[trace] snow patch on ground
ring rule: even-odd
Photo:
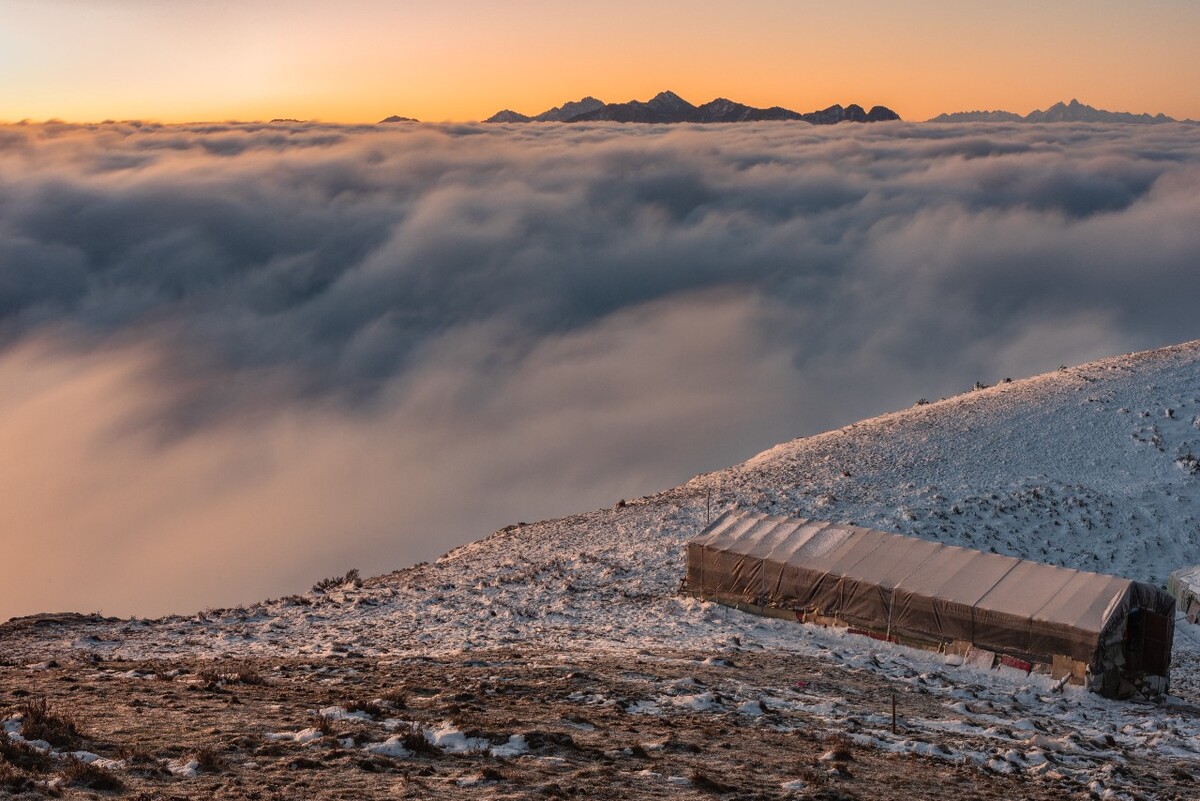
[[[285,732],[267,733],[263,736],[268,740],[281,741],[287,741],[305,744],[317,741],[323,738],[323,734],[318,728],[306,728],[301,730],[293,732]]]

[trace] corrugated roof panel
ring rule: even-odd
[[[779,518],[768,518],[764,522],[747,532],[743,540],[746,545],[744,552],[749,556],[760,559],[767,559],[775,548],[781,543],[786,543],[795,537],[796,527],[792,521]]]
[[[808,544],[823,531],[829,528],[828,523],[795,519],[791,528],[789,535],[780,539],[768,554],[767,558],[782,563],[787,563],[794,559],[798,553],[802,553],[806,547],[815,547]]]
[[[865,580],[886,588],[893,588],[904,582],[912,574],[927,560],[945,548],[940,544],[912,538],[893,537],[888,538],[883,545],[865,556],[853,569],[855,576],[861,580]]]
[[[801,565],[813,570],[828,571],[830,567],[843,557],[847,550],[852,551],[861,537],[861,533],[850,528],[829,524],[814,531],[802,541],[798,541],[787,558],[790,563]]]
[[[904,580],[903,588],[912,593],[962,604],[973,605],[1011,570],[1020,560],[995,554],[987,554],[955,546],[941,545],[938,553],[933,555],[920,567]]]
[[[847,527],[852,535],[847,541],[829,554],[826,569],[831,573],[841,576],[851,576],[857,579],[861,577],[857,569],[858,565],[868,559],[881,548],[900,546],[904,543],[895,543],[892,535],[858,527]]]
[[[1002,612],[1023,618],[1030,619],[1067,585],[1077,571],[1029,561],[1021,561],[975,603],[977,609]]]
[[[734,512],[728,512],[716,520],[705,532],[695,539],[706,547],[718,549],[728,549],[739,550],[738,544],[745,532],[751,529],[766,517],[765,515],[739,515]]]
[[[1113,606],[1113,601],[1126,593],[1131,582],[1126,579],[1082,571],[1075,571],[1075,575],[1040,609],[1034,615],[1035,620],[1067,624],[1079,629],[1098,634],[1103,631],[1109,611]]]

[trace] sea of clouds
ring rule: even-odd
[[[0,617],[59,608],[147,614],[229,604],[306,589],[316,579],[354,567],[377,574],[435,555],[509,523],[578,511],[663,488],[785,440],[1011,376],[1200,336],[1200,135],[1190,126],[740,124],[716,126],[218,124],[183,126],[119,124],[0,126],[0,545],[5,551]]]

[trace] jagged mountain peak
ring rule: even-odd
[[[681,97],[677,94],[670,90],[665,90],[655,95],[649,102],[659,104],[669,104],[674,106],[683,105],[693,107],[693,105]]]
[[[528,122],[533,119],[526,115],[507,109],[503,109],[485,120],[483,122],[494,123],[519,123]]]
[[[535,121],[544,122],[563,122],[581,114],[585,114],[605,106],[604,102],[590,95],[584,97],[577,101],[569,101],[545,111],[531,118]]]

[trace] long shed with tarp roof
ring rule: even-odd
[[[848,627],[880,639],[961,654],[976,663],[1000,662],[1046,672],[1110,696],[1167,692],[1174,625],[1174,599],[1160,588],[1123,578],[1076,570],[844,524],[780,517],[742,510],[725,513],[689,544],[685,589],[695,595],[757,613]]]

